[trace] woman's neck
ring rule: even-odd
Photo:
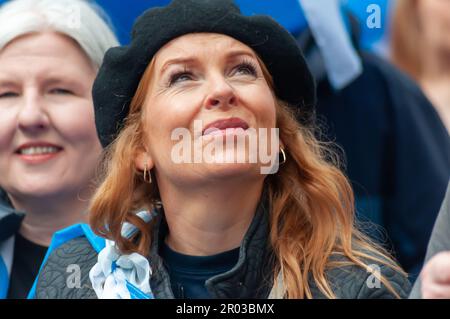
[[[87,221],[87,217],[86,210],[88,206],[88,201],[79,199],[72,195],[72,196],[44,198],[42,197],[31,200],[29,198],[25,201],[11,198],[13,205],[17,210],[25,212],[25,217],[18,232],[24,237],[34,243],[44,246],[49,246],[53,235],[57,231],[74,224]]]
[[[258,181],[236,183],[218,182],[215,187],[207,187],[201,190],[197,189],[190,191],[173,189],[161,192],[161,196],[164,207],[164,211],[169,228],[169,234],[165,241],[174,250],[182,254],[202,256],[212,255],[233,249],[239,246],[252,220],[258,205],[263,188],[263,180]]]

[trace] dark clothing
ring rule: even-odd
[[[273,286],[273,278],[274,258],[269,242],[269,212],[264,204],[259,206],[255,216],[240,245],[238,262],[231,269],[208,279],[205,284],[207,292],[211,298],[267,298]],[[89,272],[97,260],[97,253],[85,237],[78,237],[64,244],[55,250],[44,265],[39,277],[36,292],[36,298],[40,299],[53,298],[63,299],[72,298],[97,298],[89,279]],[[367,283],[372,276],[362,268],[355,266],[328,269],[326,276],[330,281],[330,285],[338,298],[394,298],[383,284],[378,288],[371,288]],[[164,229],[167,225],[161,213],[153,227],[153,240],[148,258],[152,269],[150,284],[153,293],[156,298],[174,298],[170,276],[159,253],[161,244],[164,239]],[[380,271],[398,292],[401,297],[406,297],[410,289],[410,283],[405,277],[390,268],[380,265]],[[66,284],[67,276],[65,269],[69,264],[78,264],[81,269],[81,289],[69,289]],[[314,298],[326,298],[312,282],[312,293]],[[345,257],[334,257],[339,260]]]
[[[369,221],[381,226],[388,233],[388,248],[392,248],[395,255],[404,269],[414,277],[418,274],[422,266],[428,241],[450,176],[450,139],[448,133],[434,108],[416,84],[407,76],[385,61],[371,54],[360,52],[364,72],[347,87],[339,91],[334,90],[327,80],[323,64],[312,37],[306,31],[299,40],[318,83],[318,105],[316,110],[319,121],[324,125],[322,139],[335,141],[345,153],[346,171],[355,192],[358,215],[361,221]],[[372,228],[369,232],[376,240],[384,236]]]
[[[25,214],[14,209],[5,191],[0,188],[0,244],[15,234],[19,230],[20,226]]]
[[[12,270],[12,265],[14,257],[15,236],[18,232],[25,214],[14,209],[6,193],[0,188],[0,299],[8,298],[9,292],[9,284],[10,274]],[[19,298],[25,298],[28,292],[18,295],[16,292],[14,295]],[[41,264],[37,264],[38,267]]]
[[[15,235],[14,254],[8,294],[8,299],[25,299],[27,296],[38,274],[40,266],[44,258],[48,248],[43,246],[38,245],[28,240],[18,233]]]
[[[161,245],[160,255],[163,260],[169,274],[173,293],[175,298],[181,299],[188,298],[207,299],[211,297],[208,292],[205,286],[205,282],[210,278],[228,271],[233,268],[237,261],[239,256],[239,248],[235,249],[211,256],[192,256],[179,253],[173,250],[163,241]]]

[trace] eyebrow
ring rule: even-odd
[[[193,64],[197,59],[193,57],[180,57],[178,58],[174,58],[167,61],[166,61],[161,69],[160,74],[164,73],[166,69],[172,65],[183,64]]]
[[[52,85],[65,84],[70,85],[74,85],[78,84],[79,81],[75,78],[62,76],[59,77],[55,76],[56,77],[51,77],[47,79],[43,80],[43,82],[44,84],[49,86]]]
[[[3,86],[13,86],[17,84],[20,80],[15,74],[7,72],[7,73],[2,72],[0,75],[0,84]]]
[[[172,65],[181,64],[193,64],[199,60],[194,56],[187,57],[177,57],[166,61],[161,69],[160,74],[163,74],[168,67]],[[256,56],[252,53],[248,51],[244,50],[236,50],[230,52],[226,54],[226,58],[227,60],[231,60],[237,57],[244,55],[256,60]]]
[[[10,79],[5,79],[0,77],[0,87],[7,87],[16,86],[17,84],[17,83]]]

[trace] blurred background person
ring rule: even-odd
[[[392,25],[392,58],[395,64],[418,81],[425,92],[434,105],[447,129],[450,133],[450,1],[440,0],[398,0]]]
[[[412,291],[410,297],[414,299],[420,298],[429,299],[443,298],[450,299],[450,183],[438,217],[436,221],[428,247],[426,257],[427,262],[422,271],[420,276],[415,283]]]
[[[102,150],[95,129],[91,88],[106,49],[119,44],[113,33],[102,17],[99,10],[82,0],[14,0],[3,5],[0,9],[0,117],[3,121],[0,130],[0,298],[25,298],[33,283],[52,237],[55,231],[86,219],[85,211],[93,189],[91,182]]]

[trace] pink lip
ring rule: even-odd
[[[23,161],[29,164],[39,164],[50,160],[58,156],[63,149],[62,147],[51,143],[45,142],[29,142],[21,145],[16,149],[15,154]],[[29,148],[30,147],[53,147],[58,149],[58,153],[40,154],[22,154],[21,155],[20,150],[25,148]]]
[[[211,131],[220,130],[225,130],[229,128],[241,128],[246,131],[249,127],[248,123],[243,120],[239,118],[233,117],[235,118],[224,119],[218,120],[208,124],[203,130],[202,135],[206,135],[211,133]]]

